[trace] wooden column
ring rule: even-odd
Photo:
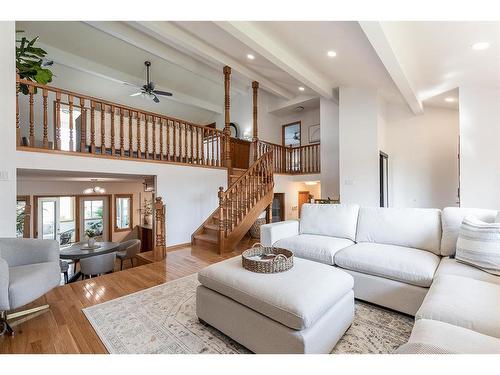
[[[225,116],[224,139],[224,151],[225,165],[228,169],[228,187],[230,183],[231,158],[230,149],[230,81],[231,69],[228,65],[223,68],[224,80],[225,106]]]
[[[253,140],[252,138],[254,149],[254,160],[257,160],[258,156],[258,92],[259,84],[256,80],[252,82],[253,96]]]
[[[162,201],[162,197],[156,197],[155,202],[155,246],[153,252],[155,262],[165,259],[166,255],[166,222],[165,224],[166,216],[165,207]]]

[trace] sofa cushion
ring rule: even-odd
[[[301,330],[311,326],[344,296],[352,291],[353,285],[353,279],[349,274],[333,267],[299,258],[294,258],[294,266],[286,272],[271,274],[259,274],[244,269],[241,264],[241,257],[238,256],[209,266],[198,273],[198,279],[202,285],[236,301],[252,309],[293,329]]]
[[[460,276],[450,275],[441,275],[436,277],[420,308],[417,312],[416,319],[428,319],[440,321],[468,329],[487,335],[500,338],[500,285]]]
[[[486,335],[461,327],[440,321],[424,319],[420,319],[415,322],[408,344],[417,344],[430,345],[439,348],[444,352],[449,352],[463,354],[500,354],[500,339]],[[398,349],[398,353],[404,352]]]
[[[349,246],[354,245],[354,242],[348,239],[325,236],[306,234],[302,234],[296,236],[285,238],[275,242],[273,246],[284,248],[290,250],[298,257],[330,265],[334,265],[334,255],[340,250]]]
[[[344,238],[354,241],[356,236],[356,229],[358,217],[359,206],[354,204],[350,205],[344,204],[302,204],[300,223],[300,234],[310,234]]]
[[[427,251],[392,245],[369,243],[359,243],[339,251],[335,256],[335,264],[343,268],[371,275],[378,276],[422,287],[429,287],[432,283],[435,272],[439,264],[440,258],[437,256]]]
[[[469,208],[447,207],[442,210],[442,228],[441,251],[441,255],[446,256],[451,256],[455,254],[459,230],[463,220],[467,216],[474,216],[481,221],[490,222],[494,221],[498,211],[493,210]]]
[[[475,267],[470,266],[463,263],[459,262],[455,259],[446,257],[441,259],[441,261],[435,275],[435,279],[441,275],[451,275],[467,277],[478,280],[492,283],[500,285],[500,277],[483,271]]]
[[[9,296],[11,310],[22,306],[41,296],[53,288],[59,285],[60,281],[60,268],[58,262],[45,262],[13,267],[9,268]]]
[[[359,213],[358,226],[356,238],[356,242],[370,242],[402,246],[430,251],[438,255],[440,254],[441,226],[440,210],[434,209],[400,208],[360,208]]]
[[[455,258],[459,261],[478,268],[494,275],[500,276],[500,223],[486,223],[473,217],[466,217],[463,221],[459,233]]]

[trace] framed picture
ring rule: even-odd
[[[317,125],[313,125],[308,128],[309,143],[319,143],[320,141],[320,126],[318,123]]]

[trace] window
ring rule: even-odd
[[[299,147],[301,144],[301,121],[283,125],[282,130],[282,140],[283,146],[290,147]]]
[[[115,231],[121,231],[128,230],[132,229],[132,194],[120,194],[115,196],[115,226],[114,224]]]
[[[84,228],[84,233],[88,230],[92,231],[96,237],[102,237],[104,228],[103,214],[104,206],[104,202],[102,199],[97,200],[84,200],[84,216],[83,220]]]
[[[29,196],[17,196],[16,211],[16,238],[30,238],[30,211],[31,209]]]

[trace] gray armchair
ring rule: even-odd
[[[120,259],[120,270],[124,269],[123,268],[123,263],[125,259],[130,259],[132,266],[134,267],[133,260],[140,251],[141,247],[141,241],[138,239],[133,239],[121,243],[119,249],[116,254],[118,259]]]
[[[8,311],[21,307],[37,299],[60,284],[59,246],[58,242],[53,240],[31,239],[0,238],[0,335],[6,332],[14,333],[7,320],[50,307],[46,305],[32,309],[7,315]]]

